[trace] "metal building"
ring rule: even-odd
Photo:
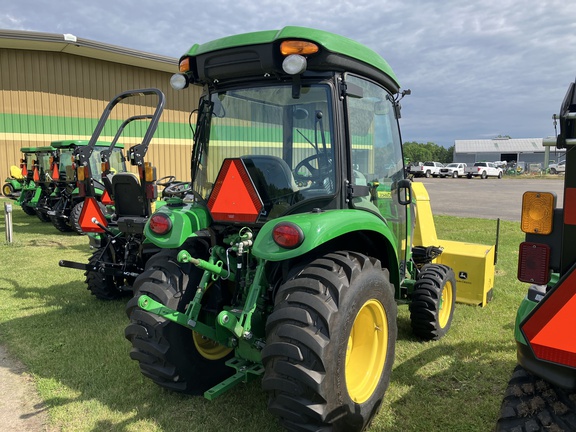
[[[565,160],[565,150],[550,146],[548,141],[541,138],[527,138],[523,139],[501,138],[477,140],[455,140],[454,151],[454,162],[463,162],[470,165],[478,161],[484,161],[495,162],[500,161],[522,163],[527,167],[539,164],[541,168],[547,167],[549,162],[556,161],[556,162]]]
[[[20,148],[46,146],[52,141],[68,139],[89,139],[104,108],[114,96],[126,90],[155,87],[163,91],[166,96],[166,107],[146,158],[157,167],[158,176],[176,175],[178,179],[188,179],[190,175],[191,131],[189,124],[190,113],[196,106],[200,94],[196,91],[176,92],[170,87],[169,78],[177,69],[177,59],[83,39],[70,35],[4,30],[0,30],[0,181],[7,177],[12,164],[17,166],[21,157]],[[139,130],[135,126],[132,131],[127,128],[121,141],[127,148],[140,142]],[[119,122],[131,114],[129,106],[114,114]],[[112,136],[101,136],[100,140],[111,141]]]

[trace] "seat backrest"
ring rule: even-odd
[[[251,155],[242,157],[252,177],[252,172],[250,172],[253,167],[261,171],[268,187],[273,186],[279,190],[290,189],[293,193],[299,190],[295,182],[291,171],[287,163],[279,157],[266,155]]]
[[[128,216],[143,217],[148,217],[148,204],[143,195],[138,177],[132,173],[126,172],[115,174],[112,178],[112,189],[116,215],[120,217]]]

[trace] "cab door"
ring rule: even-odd
[[[351,201],[354,208],[361,209],[379,214],[385,219],[394,237],[400,262],[407,260],[407,250],[410,246],[407,228],[407,213],[411,207],[407,205],[404,169],[401,140],[393,97],[385,88],[371,81],[350,74],[345,77],[345,81],[348,86],[358,89],[355,94],[346,96],[346,113],[348,120],[351,165],[350,172],[352,186],[367,186],[355,188],[354,197]],[[357,191],[363,191],[364,196],[358,196]]]

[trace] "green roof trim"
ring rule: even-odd
[[[214,51],[247,45],[264,44],[287,39],[295,39],[306,40],[317,43],[326,50],[359,60],[378,69],[394,80],[397,85],[399,84],[397,79],[389,64],[378,54],[374,51],[358,42],[340,35],[320,30],[296,26],[287,26],[280,30],[272,30],[247,33],[225,37],[202,44],[194,44],[186,54],[190,56],[194,56]]]

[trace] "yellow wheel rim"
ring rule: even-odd
[[[452,283],[448,281],[444,286],[442,293],[439,309],[438,320],[440,328],[444,328],[448,323],[449,319],[451,315],[451,311],[453,302],[453,290]]]
[[[205,358],[209,360],[217,360],[222,358],[229,354],[233,350],[210,339],[203,336],[196,332],[192,331],[194,344],[198,352]]]
[[[363,304],[354,321],[349,337],[346,354],[345,378],[349,395],[354,402],[362,403],[368,400],[373,393],[380,379],[385,364],[389,337],[386,312],[381,303],[376,300],[372,299]]]

